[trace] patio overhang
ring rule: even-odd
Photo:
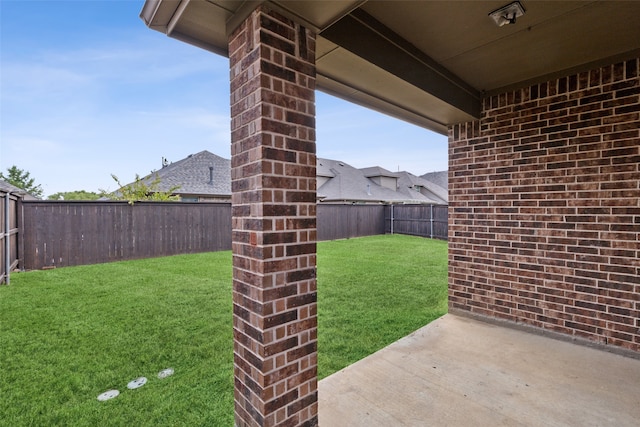
[[[232,170],[235,413],[237,426],[317,425],[317,345],[315,88],[449,136],[449,307],[483,317],[503,319],[638,352],[640,348],[637,251],[640,186],[640,1],[519,1],[513,6],[519,15],[489,16],[506,5],[506,1],[285,1],[147,0],[141,14],[148,26],[170,36],[230,58]]]
[[[413,1],[373,2],[362,0],[330,1],[291,1],[147,0],[140,15],[148,26],[169,36],[228,57],[228,35],[259,3],[268,3],[270,7],[318,31],[316,55],[317,89],[443,134],[449,125],[479,118],[482,97],[510,88],[548,80],[552,77],[591,69],[599,65],[638,56],[640,2],[616,1],[522,1],[526,13],[512,25],[497,26],[488,14],[510,2],[505,0],[468,2],[444,1],[417,2]]]

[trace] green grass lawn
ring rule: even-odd
[[[12,274],[11,285],[0,287],[0,426],[44,425],[96,426],[101,425],[233,426],[233,352],[231,310],[231,252],[216,252]],[[393,235],[324,242],[318,244],[319,377],[323,378],[402,337],[445,313],[447,308],[447,242]],[[127,390],[126,383],[140,376],[148,377],[148,384],[137,390]],[[107,402],[99,402],[96,396],[109,389],[120,389],[120,396]],[[157,373],[168,366],[176,370],[173,376],[160,380]]]

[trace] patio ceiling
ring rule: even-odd
[[[448,125],[471,120],[479,116],[481,97],[510,88],[547,80],[551,77],[589,69],[618,60],[628,59],[640,55],[640,1],[520,1],[527,13],[513,24],[498,27],[487,14],[511,2],[507,0],[489,1],[289,1],[275,0],[268,2],[273,8],[318,31],[316,57],[318,89],[444,134]],[[261,1],[205,0],[146,0],[141,15],[147,25],[172,37],[219,54],[227,55],[227,35]]]

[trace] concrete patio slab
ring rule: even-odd
[[[319,422],[322,427],[396,426],[640,426],[640,360],[573,343],[455,315],[448,314],[403,339],[319,382]]]

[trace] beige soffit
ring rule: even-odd
[[[487,14],[511,2],[505,1],[275,1],[267,2],[273,8],[318,32],[317,53],[318,89],[444,134],[448,125],[479,117],[482,96],[574,72],[640,55],[640,1],[543,1],[521,0],[526,13],[513,25],[497,26]],[[261,2],[206,0],[146,0],[140,15],[148,26],[169,36],[222,55],[227,55],[227,35]]]

